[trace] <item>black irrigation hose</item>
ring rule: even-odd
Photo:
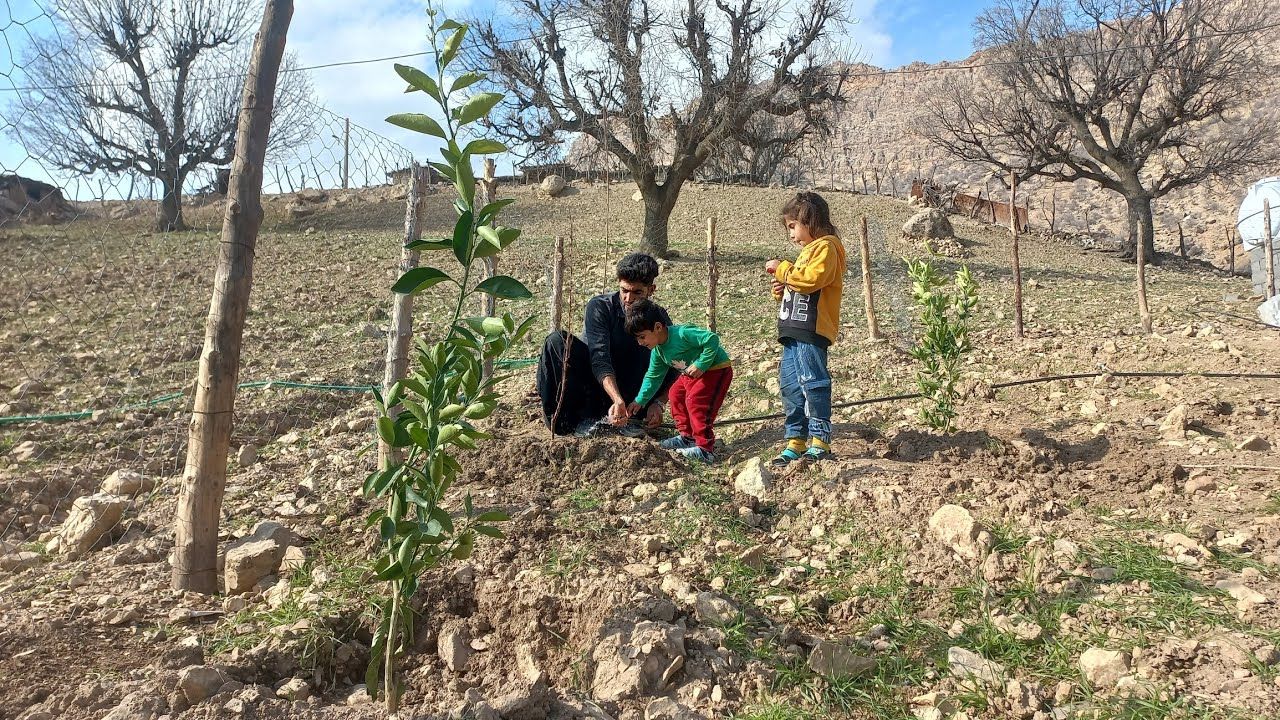
[[[1104,371],[1045,376],[998,383],[989,386],[992,391],[1009,388],[1062,380],[1086,379],[1107,376],[1127,378],[1150,377],[1180,377],[1191,376],[1224,379],[1273,379],[1280,380],[1280,373],[1244,373],[1181,371]],[[921,393],[912,393],[870,398],[833,404],[832,409],[841,409],[865,405],[922,398]],[[779,419],[785,417],[784,413],[754,416],[717,421],[716,426],[725,426]],[[674,427],[669,424],[663,427]]]

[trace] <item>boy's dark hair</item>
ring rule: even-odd
[[[659,273],[659,266],[656,260],[648,254],[636,252],[627,255],[617,264],[617,279],[632,283],[639,283],[645,285],[653,285]]]
[[[637,303],[626,311],[624,326],[625,331],[632,336],[636,336],[643,332],[653,330],[655,325],[666,325],[661,306],[649,300],[645,299]]]
[[[787,220],[793,220],[807,226],[815,239],[827,235],[839,235],[838,230],[831,221],[830,210],[826,200],[816,193],[807,191],[800,191],[783,206],[781,214],[783,219],[784,227]]]

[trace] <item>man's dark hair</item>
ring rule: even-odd
[[[654,326],[659,324],[666,325],[663,316],[663,309],[658,304],[646,299],[637,303],[627,310],[625,315],[624,328],[627,333],[636,336],[643,332],[653,330]]]
[[[639,283],[645,285],[653,285],[659,273],[659,265],[653,257],[647,254],[638,252],[629,254],[620,261],[617,266],[617,279],[631,283]]]

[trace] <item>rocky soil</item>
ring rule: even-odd
[[[957,433],[943,437],[921,428],[913,401],[853,405],[837,411],[836,461],[774,475],[760,461],[776,452],[777,420],[725,423],[720,465],[690,468],[645,440],[549,438],[537,419],[530,368],[515,369],[491,428],[497,439],[464,459],[465,475],[453,493],[510,513],[505,539],[479,542],[474,555],[427,578],[415,600],[417,632],[403,660],[406,717],[545,718],[1265,718],[1280,715],[1280,401],[1275,379],[1117,376],[1106,371],[1273,372],[1280,335],[1249,323],[1248,284],[1189,262],[1151,269],[1156,336],[1136,334],[1130,266],[1110,254],[1043,237],[1025,241],[1028,340],[1011,340],[1006,235],[959,217],[950,219],[982,296]],[[380,380],[388,286],[404,209],[393,197],[273,198],[259,251],[241,381],[264,381],[240,393],[222,528],[221,593],[213,597],[170,591],[168,559],[187,434],[184,399],[138,404],[187,387],[196,368],[217,240],[212,231],[152,236],[141,216],[0,233],[9,261],[0,273],[0,386],[5,416],[89,412],[84,419],[0,424],[0,718],[368,718],[386,715],[363,691],[373,621],[362,481],[372,465],[373,407],[357,387]],[[666,263],[658,294],[680,321],[705,322],[704,219],[718,214],[722,264],[718,324],[738,372],[722,417],[731,420],[776,412],[776,352],[760,264],[788,251],[774,214],[788,191],[692,187],[684,194],[671,231],[681,257]],[[925,252],[899,230],[915,209],[890,200],[838,194],[831,199],[842,227],[867,214],[884,343],[865,343],[857,269],[847,278],[843,341],[832,350],[837,400],[846,403],[912,391],[911,314],[900,258]],[[572,315],[611,280],[609,265],[632,242],[641,214],[628,189],[573,185],[554,198],[516,187],[511,221],[527,231],[501,266],[544,293],[548,237],[570,233]],[[1103,374],[991,391],[992,384],[1039,375],[1087,372]],[[447,226],[447,196],[430,197],[432,233]],[[425,298],[418,328],[430,334],[433,300]],[[543,313],[542,299],[515,309]],[[355,390],[290,386],[321,382]]]

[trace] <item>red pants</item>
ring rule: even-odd
[[[713,451],[715,438],[713,426],[733,377],[732,366],[710,370],[697,379],[682,374],[669,389],[669,406],[678,431],[682,436],[694,438],[698,446],[709,453]]]

